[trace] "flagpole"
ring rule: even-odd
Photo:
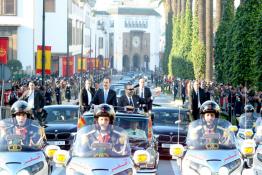
[[[45,0],[43,0],[43,9],[42,24],[42,86],[44,86],[45,82]]]

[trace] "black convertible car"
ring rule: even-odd
[[[44,109],[47,113],[46,121],[46,126],[45,130],[48,144],[52,145],[56,145],[60,146],[61,149],[69,150],[74,139],[74,137],[77,131],[77,124],[78,118],[79,106],[75,105],[52,105],[48,106],[45,106]]]
[[[190,120],[189,110],[185,109],[172,108],[162,107],[156,107],[152,109],[152,111],[154,116],[153,125],[154,136],[155,136],[158,142],[158,150],[161,157],[171,157],[169,151],[170,145],[173,144],[179,143],[183,145],[185,145],[186,141],[187,131]]]

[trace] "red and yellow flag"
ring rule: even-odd
[[[86,58],[82,58],[83,61],[82,62],[83,66],[82,64],[82,71],[86,71],[87,69],[87,59]],[[78,57],[78,72],[81,72],[81,57]]]
[[[85,126],[86,124],[86,122],[84,118],[82,117],[84,116],[80,116],[78,120],[77,127],[79,129]]]
[[[45,46],[45,74],[46,74],[50,75],[51,73],[51,46]],[[37,50],[36,66],[36,72],[37,74],[41,74],[42,72],[42,46],[38,45]]]

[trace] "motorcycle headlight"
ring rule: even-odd
[[[132,175],[133,173],[133,172],[132,168],[130,168],[126,170],[118,173],[114,175]]]
[[[9,175],[8,171],[0,167],[0,174],[3,175]]]
[[[223,166],[224,167],[226,167],[229,171],[229,173],[233,172],[234,170],[238,168],[241,164],[241,159],[237,159]]]
[[[28,175],[35,174],[41,170],[42,170],[44,166],[44,162],[42,161],[40,162],[39,162],[35,164],[25,168],[18,172],[17,175]]]

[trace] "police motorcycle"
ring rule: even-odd
[[[215,102],[207,101],[203,103],[200,109],[202,115],[206,113],[213,113],[217,116],[213,120],[212,124],[209,125],[207,120],[203,118],[197,120],[190,123],[188,131],[187,140],[187,146],[184,147],[180,144],[175,144],[170,146],[170,153],[173,159],[176,159],[179,167],[180,167],[182,174],[199,175],[211,175],[215,174],[220,175],[232,175],[241,174],[243,167],[243,161],[240,153],[236,146],[236,141],[234,133],[231,131],[235,127],[232,127],[231,123],[223,119],[218,119],[219,111],[219,106]],[[249,146],[243,150],[249,152]]]
[[[237,139],[238,147],[241,151],[243,145],[244,145],[248,144],[254,148],[256,144],[255,145],[254,136],[255,130],[257,117],[254,114],[254,108],[252,105],[248,104],[244,106],[244,109],[245,113],[240,116],[239,121],[239,127],[236,135]],[[253,164],[253,160],[254,152],[247,155],[243,155],[243,158],[245,163],[245,167],[247,168],[251,168]]]
[[[253,161],[253,167],[254,175],[255,173],[257,175],[262,174],[262,118],[260,117],[259,117],[256,122],[256,132],[254,138],[254,139],[256,143],[256,150]]]
[[[56,150],[53,156],[53,160],[58,168],[57,169],[63,170],[58,173],[58,171],[54,171],[53,174],[59,174],[73,175],[71,174],[84,175],[86,174],[91,175],[129,175],[133,174],[133,162],[131,158],[131,152],[127,132],[123,129],[113,124],[114,118],[114,111],[110,105],[105,104],[101,104],[94,111],[94,116],[95,124],[85,125],[78,130],[76,134],[75,140],[72,147],[70,151],[60,150]]]
[[[19,100],[13,104],[10,111],[11,111],[12,117],[3,119],[0,120],[0,175],[33,175],[31,174],[39,175],[45,175],[50,174],[51,170],[50,162],[48,156],[44,153],[44,149],[50,147],[45,144],[46,139],[44,129],[40,126],[38,121],[33,119],[31,113],[31,109],[28,104],[28,103],[22,100]]]
[[[18,127],[16,122],[14,118],[8,118],[0,121],[0,175],[29,175],[33,174],[38,175],[45,175],[50,174],[50,168],[48,159],[43,151],[43,147],[45,146],[44,141],[44,136],[43,131],[37,122],[28,118],[26,122],[27,128],[22,128]]]

